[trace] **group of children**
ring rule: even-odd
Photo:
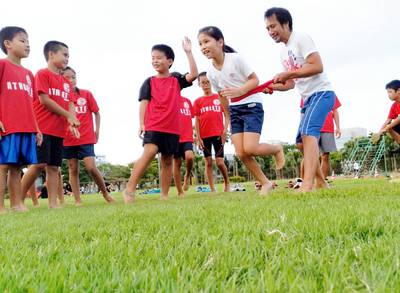
[[[87,169],[99,186],[107,203],[115,201],[107,192],[102,176],[95,166],[93,146],[97,141],[99,132],[100,121],[99,110],[95,100],[89,91],[78,89],[76,85],[75,71],[67,66],[69,57],[68,45],[58,41],[50,41],[45,44],[43,52],[47,63],[47,67],[38,71],[35,76],[21,65],[21,59],[29,57],[30,49],[28,35],[24,28],[10,26],[3,28],[0,32],[1,49],[8,56],[0,61],[0,204],[0,213],[5,212],[4,201],[5,190],[7,185],[10,197],[10,205],[13,210],[28,210],[24,204],[25,196],[34,184],[36,179],[42,171],[46,171],[46,184],[48,192],[48,202],[49,208],[59,208],[58,199],[63,204],[61,175],[60,171],[63,155],[69,162],[70,181],[77,206],[81,203],[79,192],[79,182],[77,164],[77,159],[83,159]],[[92,112],[96,114],[96,131],[93,130]],[[21,180],[21,167],[29,166]],[[35,192],[31,193],[33,197]]]
[[[236,155],[260,184],[260,195],[267,195],[274,187],[255,160],[256,156],[274,156],[277,170],[283,168],[285,161],[283,146],[259,142],[264,119],[263,98],[260,93],[248,94],[258,86],[259,79],[248,63],[233,49],[226,44],[221,30],[213,25],[198,30],[198,41],[202,54],[211,61],[208,70],[199,74],[192,52],[192,42],[186,37],[182,45],[189,64],[189,73],[169,72],[175,57],[173,49],[165,44],[154,45],[151,50],[152,65],[157,74],[146,79],[141,86],[139,96],[139,135],[143,142],[143,153],[135,163],[129,180],[123,193],[124,202],[128,204],[134,202],[137,184],[156,154],[161,153],[161,199],[167,199],[172,177],[175,181],[179,195],[183,196],[189,185],[194,156],[193,149],[194,142],[203,150],[206,166],[206,175],[212,191],[216,190],[212,178],[212,148],[214,148],[216,163],[224,179],[224,191],[229,191],[229,177],[224,161],[224,145],[229,134],[232,141]],[[80,204],[78,172],[78,160],[83,159],[86,167],[98,185],[108,203],[115,201],[107,192],[102,178],[95,165],[93,145],[98,141],[100,122],[99,109],[91,92],[76,88],[76,72],[68,66],[68,47],[61,42],[51,41],[43,47],[48,68],[40,70],[34,78],[32,73],[21,66],[21,60],[29,55],[28,35],[22,28],[6,27],[1,32],[1,45],[8,58],[0,60],[0,127],[1,131],[0,154],[0,211],[4,211],[3,200],[7,174],[12,207],[16,209],[26,209],[23,203],[24,196],[42,169],[46,171],[50,208],[57,207],[57,188],[63,149],[64,157],[68,159],[70,181],[77,204]],[[296,87],[302,98],[301,116],[296,142],[304,155],[301,192],[327,187],[326,179],[326,169],[321,169],[319,158],[319,144],[325,145],[328,155],[332,148],[331,134],[322,141],[321,132],[333,133],[333,123],[324,131],[323,126],[326,120],[336,119],[339,102],[324,71],[321,58],[310,36],[293,30],[292,18],[288,10],[274,7],[267,10],[264,16],[266,28],[271,38],[277,43],[284,43],[280,59],[285,70],[275,75],[273,84],[263,90],[267,95],[275,91],[287,91]],[[181,96],[181,90],[192,85],[197,78],[204,95],[191,104],[190,100]],[[19,168],[23,165],[31,165],[21,181]],[[183,158],[186,164],[186,172],[182,185],[180,173]],[[393,123],[382,128],[382,132],[396,130]],[[191,118],[195,118],[195,140]],[[96,129],[92,123],[92,112],[96,120]],[[400,86],[388,87],[398,92]]]

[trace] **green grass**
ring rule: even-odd
[[[84,206],[77,208],[71,205],[56,211],[47,210],[45,201],[40,202],[42,207],[23,214],[11,213],[0,216],[0,292],[87,292],[134,291],[193,292],[205,291],[222,292],[400,292],[400,185],[381,180],[335,180],[335,188],[306,195],[298,195],[282,187],[268,198],[261,198],[253,191],[212,195],[191,193],[183,200],[173,197],[166,203],[153,196],[139,196],[134,206],[122,205],[120,195],[116,196],[120,203],[112,206],[105,205],[99,195],[84,196]]]

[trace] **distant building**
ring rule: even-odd
[[[354,138],[359,137],[364,137],[368,135],[367,129],[366,128],[358,127],[355,127],[351,128],[347,128],[341,129],[341,137],[338,139],[336,139],[336,144],[338,149],[340,149],[344,147],[344,144]]]

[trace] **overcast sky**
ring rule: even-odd
[[[139,104],[137,100],[140,87],[145,78],[154,74],[151,64],[150,48],[157,43],[166,43],[173,47],[176,57],[172,71],[188,72],[188,63],[181,47],[181,40],[185,35],[192,39],[194,55],[200,71],[206,70],[210,63],[200,52],[197,40],[197,32],[202,26],[217,25],[224,34],[226,43],[245,57],[262,82],[271,79],[281,68],[279,53],[283,45],[274,43],[266,32],[263,15],[266,9],[273,6],[285,7],[293,14],[294,30],[306,32],[311,35],[323,59],[324,67],[342,104],[340,110],[341,128],[364,127],[371,131],[377,131],[385,119],[391,104],[386,95],[385,85],[389,80],[400,79],[400,0],[382,0],[322,1],[312,0],[292,1],[212,0],[194,1],[160,0],[138,1],[39,1],[20,0],[17,7],[14,1],[2,1],[0,26],[15,25],[24,27],[29,35],[31,47],[30,57],[23,61],[23,65],[35,72],[46,65],[42,52],[45,42],[52,40],[64,41],[70,48],[70,66],[77,70],[79,87],[91,90],[98,101],[102,117],[101,136],[95,153],[105,155],[108,162],[125,164],[138,158],[142,152],[141,141],[137,136]],[[299,96],[296,90],[285,93],[275,93],[264,100],[265,119],[262,136],[262,140],[278,140],[293,143],[299,119]],[[196,83],[192,87],[183,91],[183,95],[194,101],[202,93]]]

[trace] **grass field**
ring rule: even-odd
[[[261,198],[253,191],[213,195],[191,193],[184,199],[172,198],[166,203],[153,196],[139,196],[134,206],[123,205],[119,194],[115,195],[120,203],[110,206],[105,204],[99,195],[84,196],[84,206],[76,208],[71,204],[61,210],[49,211],[44,201],[40,202],[42,207],[23,214],[10,213],[0,216],[0,292],[85,292],[136,291],[191,292],[208,291],[217,292],[400,292],[400,183],[394,184],[384,180],[336,180],[332,189],[301,196],[281,187],[268,198]]]

